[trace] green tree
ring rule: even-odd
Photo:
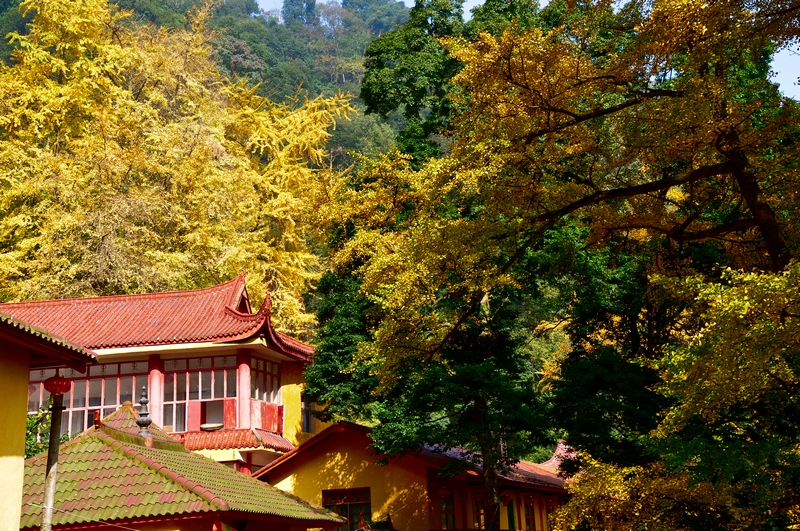
[[[296,24],[312,26],[316,24],[317,20],[316,13],[316,0],[284,0],[281,14],[284,21],[287,25]]]
[[[365,73],[360,92],[368,113],[375,113],[385,118],[392,112],[399,110],[407,121],[397,140],[399,148],[419,161],[441,155],[443,149],[430,136],[444,132],[452,112],[450,101],[446,97],[449,90],[449,81],[459,68],[458,62],[450,56],[437,39],[460,34],[462,24],[462,2],[447,0],[419,0],[411,10],[408,21],[372,41],[365,51]]]

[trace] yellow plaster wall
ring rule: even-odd
[[[19,529],[24,470],[24,456],[27,403],[29,352],[6,343],[0,343],[0,387],[3,393],[3,405],[0,409],[0,479],[0,531],[15,531]]]
[[[308,450],[303,462],[295,465],[287,475],[269,478],[274,486],[317,504],[322,505],[322,490],[370,487],[372,520],[383,520],[390,514],[395,528],[399,531],[429,531],[428,503],[426,484],[426,470],[424,464],[412,458],[392,461],[386,466],[374,465],[376,459],[366,448],[369,439],[360,435],[336,434],[318,447]]]
[[[283,413],[283,436],[295,445],[299,445],[302,441],[302,418],[301,413],[302,405],[301,396],[305,383],[302,373],[304,365],[300,362],[283,362],[281,365],[281,402],[284,408]]]
[[[240,451],[233,449],[212,450],[204,449],[196,450],[194,452],[219,462],[243,461],[244,459]]]

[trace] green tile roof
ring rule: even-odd
[[[53,526],[84,523],[88,520],[111,522],[138,520],[168,516],[237,512],[245,518],[296,520],[293,524],[307,527],[319,527],[340,524],[341,520],[336,515],[202,456],[190,452],[155,425],[149,427],[153,437],[148,440],[138,435],[135,420],[138,415],[130,403],[126,403],[116,412],[105,419],[101,427],[93,427],[60,447]],[[21,524],[21,529],[40,526],[47,454],[40,454],[26,461]]]

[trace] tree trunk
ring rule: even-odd
[[[500,497],[498,467],[498,463],[500,459],[500,445],[501,441],[497,440],[497,435],[490,430],[485,430],[479,437],[481,453],[481,462],[483,473],[486,498],[484,508],[485,527],[486,531],[498,531],[500,527]],[[474,400],[473,415],[477,425],[485,425],[486,411],[488,407],[485,397],[479,396]]]
[[[483,471],[486,493],[486,531],[498,531],[500,528],[500,500],[499,477],[495,458],[494,463],[490,463],[491,457],[487,461],[487,452],[483,450]],[[488,451],[489,456],[495,453],[494,449]]]
[[[753,173],[746,155],[739,148],[726,153],[732,162],[732,172],[742,195],[762,235],[771,262],[771,266],[774,271],[780,271],[788,264],[792,257],[783,238],[779,225],[774,213],[768,203],[763,199],[763,195],[757,180]]]

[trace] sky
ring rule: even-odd
[[[788,96],[800,101],[800,85],[798,85],[798,79],[800,76],[800,45],[799,45],[790,50],[784,50],[775,55],[773,62],[772,69],[775,73],[772,80],[780,85],[780,90],[784,96]],[[260,7],[265,10],[280,10],[283,0],[257,0]],[[467,16],[470,10],[477,5],[481,3],[480,0],[466,0],[464,6],[464,12]],[[410,8],[414,4],[413,0],[403,0]]]

